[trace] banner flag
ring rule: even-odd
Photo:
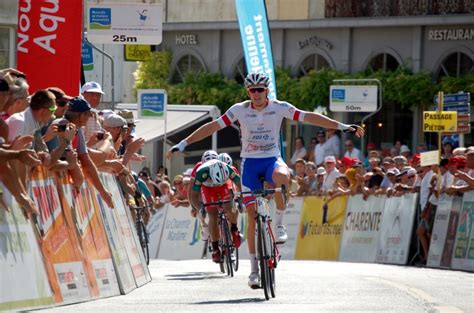
[[[270,78],[269,93],[268,97],[271,99],[276,99],[276,82],[275,77],[271,42],[268,24],[266,8],[264,0],[235,0],[236,8],[244,51],[246,64],[248,72],[264,72]]]
[[[69,94],[74,95],[78,94],[78,87],[80,82],[81,50],[81,43],[83,22],[82,18],[83,6],[83,0],[69,1],[43,1],[19,0],[18,21],[17,64],[18,69],[26,74],[31,91],[54,86],[59,87]]]
[[[464,193],[462,207],[459,213],[458,222],[451,264],[451,269],[456,269],[470,271],[474,271],[474,230],[473,232],[474,224],[474,191],[471,191]]]

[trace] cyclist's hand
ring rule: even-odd
[[[191,213],[190,211],[192,217],[195,218],[197,217],[198,211],[198,210],[193,207],[192,206]]]
[[[355,136],[360,137],[364,136],[365,132],[364,128],[360,126],[353,124],[351,125],[347,125],[349,126],[348,128],[343,130],[343,132],[351,133],[357,135]]]
[[[172,147],[171,148],[168,152],[167,155],[167,159],[171,159],[172,154],[179,151],[179,152],[183,152],[188,144],[189,143],[185,140],[181,140],[180,142]]]

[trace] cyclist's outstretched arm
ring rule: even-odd
[[[178,144],[172,147],[170,151],[168,152],[167,157],[170,160],[172,153],[179,151],[181,152],[184,151],[185,147],[190,144],[197,142],[211,135],[221,129],[221,127],[216,120],[204,124],[200,127],[190,135],[184,139]]]
[[[311,112],[304,112],[304,117],[303,121],[306,123],[325,128],[332,129],[337,129],[351,132],[355,133],[358,137],[362,137],[365,133],[365,131],[362,127],[355,125],[348,125],[344,124],[332,119],[320,114]]]

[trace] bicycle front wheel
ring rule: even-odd
[[[257,220],[257,226],[258,240],[257,245],[259,257],[259,262],[261,281],[261,285],[264,291],[265,299],[269,301],[270,295],[269,280],[271,279],[270,277],[267,259],[268,255],[267,250],[266,233],[264,227],[264,223],[260,217]]]
[[[222,223],[223,228],[224,244],[222,251],[224,253],[227,273],[229,277],[230,276],[233,277],[233,272],[232,251],[232,241],[229,226],[227,222],[228,221],[223,221]]]

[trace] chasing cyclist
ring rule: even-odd
[[[356,134],[360,138],[365,132],[362,127],[355,125],[347,125],[317,113],[300,110],[288,102],[268,99],[269,78],[264,73],[249,73],[245,80],[245,86],[250,100],[235,104],[223,115],[218,119],[205,124],[172,148],[168,154],[169,159],[172,153],[178,151],[183,152],[188,145],[201,140],[237,121],[240,126],[242,147],[241,152],[242,161],[241,166],[243,191],[252,191],[262,188],[259,176],[264,176],[266,181],[270,182],[277,186],[285,185],[288,189],[290,174],[288,167],[281,158],[280,151],[280,129],[284,118],[330,129],[337,129]],[[255,252],[255,198],[247,197],[243,200],[247,207],[248,219],[248,231],[247,235],[251,267],[251,273],[249,277],[249,287],[254,288],[259,288],[258,264]],[[283,217],[286,206],[282,193],[277,193],[275,199],[277,209],[275,219],[277,243],[284,243],[287,239],[286,229],[283,225]]]
[[[238,184],[240,181],[240,177],[230,166],[223,162],[218,160],[211,160],[202,164],[197,170],[193,186],[191,192],[191,202],[194,207],[200,207],[200,194],[204,205],[214,203],[220,200],[223,201],[230,200],[231,195],[230,191],[233,187],[233,183]],[[218,210],[218,206],[206,206],[205,208],[209,218],[209,228],[212,247],[212,260],[218,264],[221,260],[221,252],[219,248]],[[237,226],[237,222],[238,212],[233,212],[231,203],[224,203],[222,207],[230,224],[230,228],[232,236],[233,243],[236,248],[239,248],[241,243],[241,236]]]

